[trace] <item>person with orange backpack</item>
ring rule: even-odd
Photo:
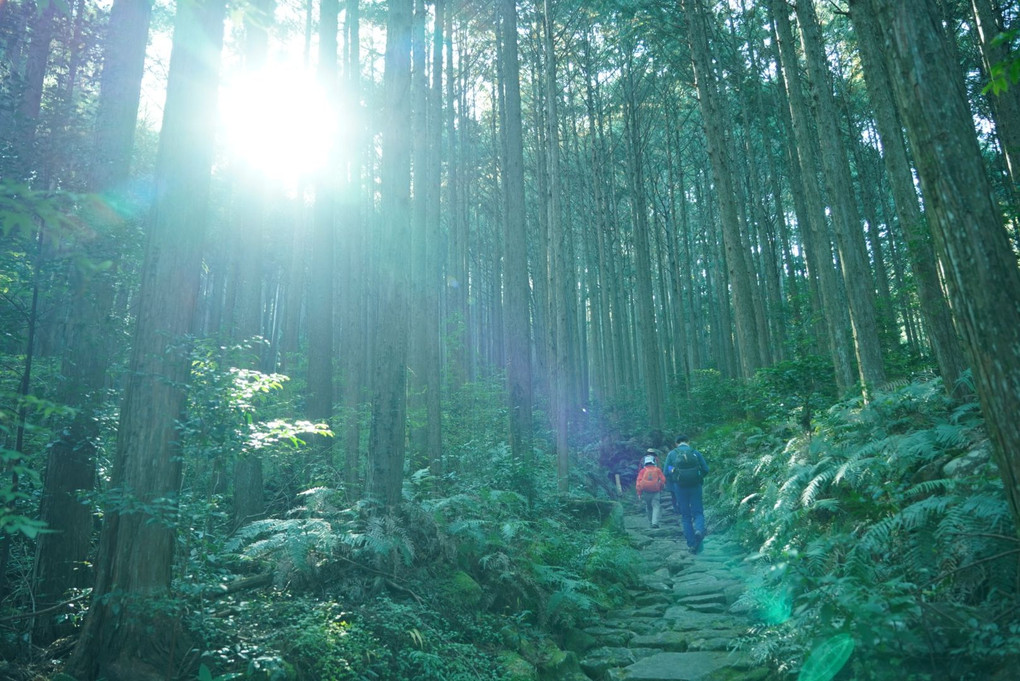
[[[644,502],[646,515],[652,528],[659,528],[659,517],[661,509],[660,494],[666,483],[666,479],[662,471],[657,464],[656,450],[648,449],[641,468],[638,473],[636,481],[636,489],[638,500]]]

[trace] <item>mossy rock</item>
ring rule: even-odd
[[[624,510],[622,504],[616,501],[591,498],[575,497],[563,495],[557,497],[565,512],[580,521],[598,526],[611,527],[620,531],[624,530]]]
[[[588,677],[581,669],[577,654],[572,651],[561,650],[550,641],[546,641],[542,651],[542,659],[538,666],[538,678],[542,681],[589,681]]]
[[[478,608],[482,601],[484,593],[481,587],[470,575],[463,571],[456,571],[439,585],[437,589],[443,600],[465,610],[470,610]]]
[[[498,653],[497,657],[499,664],[503,670],[503,675],[500,677],[505,681],[539,681],[539,676],[536,667],[529,662],[520,655],[513,651],[505,650]]]
[[[567,650],[573,651],[579,654],[583,654],[588,651],[598,646],[599,642],[593,635],[583,630],[577,629],[568,629],[563,635],[563,640],[562,647]]]

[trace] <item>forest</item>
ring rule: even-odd
[[[358,681],[411,679],[553,681],[1014,679],[1020,654],[1020,3],[1007,0],[0,0],[0,681]],[[632,482],[647,451],[665,454],[683,432],[706,457],[706,555],[678,556],[677,521],[649,531]],[[743,575],[724,605],[747,625],[667,642],[661,615],[695,610],[690,575],[726,566]],[[744,665],[697,673],[680,661],[711,653]],[[676,664],[654,675],[633,658],[664,650]]]

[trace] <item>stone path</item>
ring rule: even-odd
[[[670,509],[664,508],[660,528],[652,529],[631,502],[625,517],[625,529],[642,556],[644,567],[640,587],[633,592],[634,607],[614,612],[604,621],[584,630],[597,644],[582,656],[581,667],[588,677],[597,681],[762,681],[769,678],[769,670],[755,666],[745,654],[732,650],[733,644],[753,623],[750,613],[738,603],[747,583],[748,572],[743,562],[746,553],[723,533],[713,535],[710,514],[707,535],[701,553],[690,555],[676,517]]]

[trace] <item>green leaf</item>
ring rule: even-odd
[[[811,654],[805,662],[798,677],[799,681],[829,681],[842,669],[852,653],[855,646],[853,638],[848,634],[839,634],[829,639],[817,647]]]

